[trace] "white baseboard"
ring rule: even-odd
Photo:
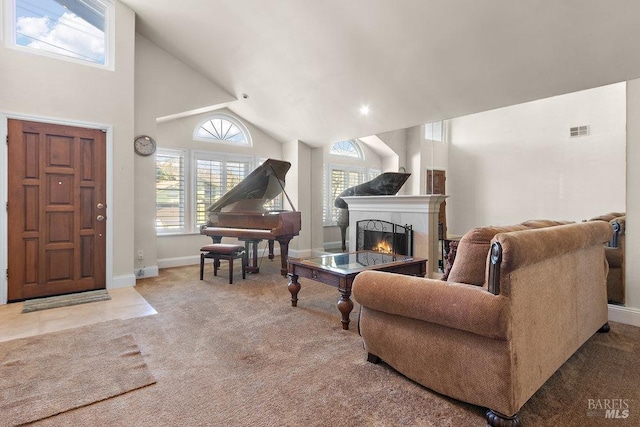
[[[325,242],[324,245],[324,249],[327,250],[331,250],[340,249],[341,251],[342,246],[342,242],[340,241],[336,241],[334,242]],[[347,239],[346,244],[347,249],[349,247],[349,243]]]
[[[294,258],[304,258],[311,257],[313,253],[314,252],[310,249],[300,250],[291,250],[290,248],[289,253],[289,257]]]
[[[622,323],[634,326],[640,326],[640,311],[639,309],[620,306],[612,305],[608,305],[608,317],[610,321]]]
[[[138,279],[150,277],[155,277],[159,275],[159,271],[158,266],[144,266],[144,267],[136,269],[134,274],[135,274],[136,279]]]
[[[116,276],[110,281],[112,282],[107,284],[107,289],[117,289],[122,288],[131,287],[135,286],[136,282],[136,278],[134,274],[128,274],[126,275]]]
[[[193,265],[198,265],[200,262],[200,254],[191,256],[159,259],[157,261],[159,269]],[[303,257],[311,255],[311,251],[301,251],[289,250],[289,256],[294,257]],[[258,253],[258,257],[265,257],[269,254],[266,248],[259,248]],[[277,244],[274,250],[274,255],[279,257],[280,251]]]
[[[159,269],[177,267],[191,265],[195,265],[199,264],[200,260],[200,255],[193,255],[191,256],[181,257],[158,259],[157,261]]]

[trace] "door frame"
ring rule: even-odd
[[[6,207],[8,200],[8,148],[6,141],[8,134],[8,120],[12,119],[86,128],[105,130],[106,142],[106,231],[107,235],[106,244],[106,288],[110,289],[113,282],[113,201],[113,129],[112,125],[101,124],[89,122],[73,121],[41,116],[6,113],[0,111],[0,150],[0,199],[0,305],[6,304],[8,296],[8,281],[6,275],[6,271],[8,267],[8,221]]]

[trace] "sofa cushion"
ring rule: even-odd
[[[458,245],[453,264],[446,280],[454,282],[472,284],[479,286],[483,285],[485,281],[486,267],[486,263],[493,237],[499,233],[530,229],[541,228],[569,224],[573,221],[560,221],[541,219],[537,220],[529,220],[517,225],[505,226],[493,226],[477,228],[470,231],[463,236]]]
[[[496,234],[505,232],[529,229],[525,225],[514,225],[512,226],[475,228],[466,233],[459,242],[457,249],[456,257],[448,277],[448,281],[483,286],[485,279],[486,260],[490,249],[491,241]]]

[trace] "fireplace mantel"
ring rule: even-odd
[[[385,212],[429,213],[434,212],[439,212],[439,205],[449,196],[443,195],[392,195],[390,196],[351,196],[343,198],[348,205],[350,212],[358,211]]]
[[[354,252],[356,244],[357,221],[368,219],[379,219],[402,225],[413,225],[414,237],[414,256],[428,258],[427,269],[427,277],[436,277],[438,273],[439,248],[438,243],[438,216],[440,205],[448,196],[444,195],[391,195],[389,196],[351,196],[343,198],[348,205],[349,215],[349,250]]]

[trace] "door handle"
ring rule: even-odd
[[[106,218],[102,215],[98,215],[96,219],[98,220],[96,221],[100,221],[100,222],[104,220]]]

